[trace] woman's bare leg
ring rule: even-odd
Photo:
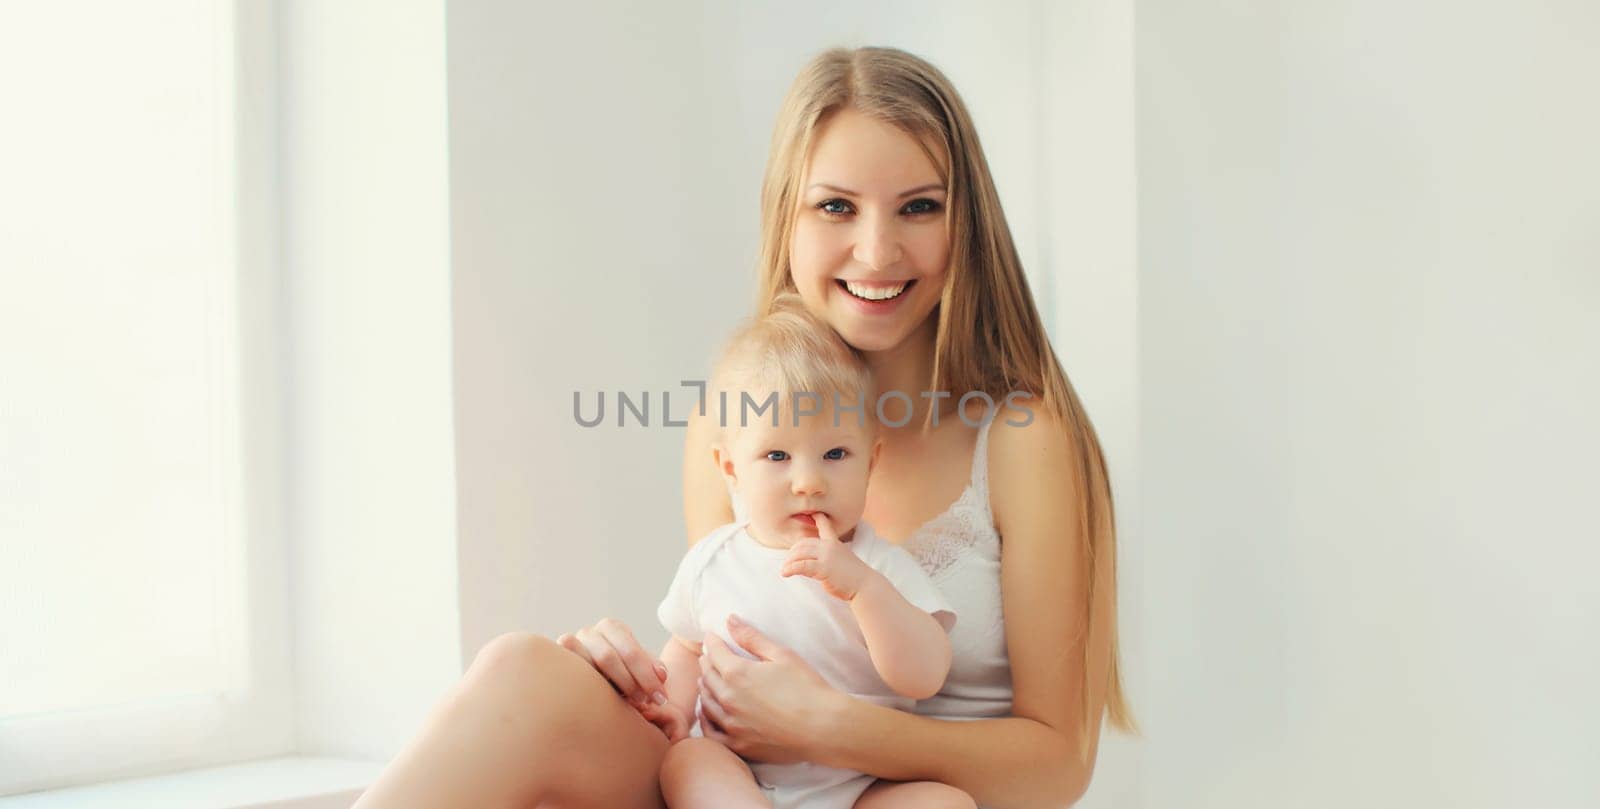
[[[591,666],[545,637],[514,632],[494,639],[480,652],[465,675],[433,709],[423,728],[356,803],[358,809],[469,807],[476,809],[608,807],[662,809],[657,776],[668,745],[664,735],[629,706]]]
[[[880,780],[872,785],[854,804],[854,809],[976,809],[975,801],[963,790],[938,782],[896,782]]]
[[[742,759],[720,743],[700,736],[678,741],[667,753],[660,769],[661,790],[670,809],[771,809],[772,805],[761,792],[749,767]]]

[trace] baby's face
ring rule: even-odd
[[[864,507],[868,476],[877,454],[877,442],[868,429],[858,424],[853,414],[845,413],[834,427],[832,412],[802,417],[797,427],[789,413],[780,413],[779,426],[772,426],[770,415],[755,419],[747,426],[732,428],[720,460],[723,472],[730,476],[750,515],[750,530],[761,543],[786,548],[801,538],[818,536],[813,513],[824,512],[841,539],[859,523]]]

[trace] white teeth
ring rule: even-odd
[[[851,281],[845,281],[845,285],[850,293],[860,298],[876,301],[889,300],[899,296],[908,284],[904,283],[889,287],[881,287],[877,288],[861,285]]]

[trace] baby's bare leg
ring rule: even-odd
[[[746,763],[722,744],[702,737],[692,737],[673,744],[663,760],[660,777],[662,795],[670,809],[746,809],[771,809],[771,804],[762,793]]]
[[[977,809],[974,800],[961,789],[938,782],[896,782],[880,780],[872,785],[854,804],[854,809]]]

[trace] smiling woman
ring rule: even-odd
[[[949,253],[948,220],[944,213],[948,170],[933,160],[929,149],[906,131],[850,108],[840,108],[817,127],[815,144],[804,171],[802,202],[794,222],[794,241],[790,256],[793,285],[807,305],[824,316],[829,324],[859,350],[874,350],[897,345],[919,326],[931,325],[928,316],[941,298]]]

